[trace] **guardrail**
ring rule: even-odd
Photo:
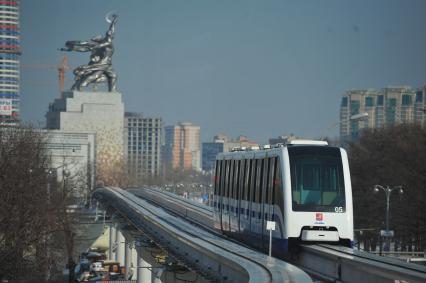
[[[280,260],[272,258],[223,239],[166,212],[162,209],[151,204],[119,188],[100,188],[95,191],[94,196],[106,205],[111,206],[134,226],[141,230],[159,246],[165,249],[172,255],[192,270],[201,274],[207,279],[218,282],[312,282],[311,278],[299,268]]]
[[[302,268],[315,276],[326,280],[352,283],[353,282],[408,282],[426,282],[426,268],[420,265],[408,263],[395,259],[382,257],[364,252],[362,252],[344,247],[324,245],[303,245],[302,250],[294,262],[298,266]]]
[[[403,257],[410,256],[414,257],[425,258],[426,256],[426,252],[416,251],[390,251],[374,252],[370,251],[369,253],[381,255],[386,256],[392,255],[398,257]]]

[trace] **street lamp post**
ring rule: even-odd
[[[369,115],[368,112],[365,112],[361,113],[355,114],[344,120],[342,120],[338,122],[334,123],[325,130],[326,133],[335,127],[343,123],[343,122],[354,121],[358,121],[362,120],[367,119]],[[322,136],[324,136],[323,134]]]
[[[374,188],[374,193],[378,193],[381,189],[385,192],[386,200],[386,209],[385,228],[385,236],[387,239],[386,244],[387,242],[387,248],[389,248],[389,242],[390,234],[391,234],[389,230],[389,221],[390,215],[389,217],[390,205],[390,197],[391,193],[395,190],[398,190],[399,195],[400,194],[404,193],[403,192],[402,186],[398,185],[399,186],[392,186],[394,187],[387,186],[385,187],[381,185],[375,185]]]

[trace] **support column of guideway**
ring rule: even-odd
[[[138,246],[136,247],[137,255],[137,267],[136,265],[137,270],[137,274],[136,279],[137,279],[137,283],[142,283],[151,282],[151,277],[152,277],[151,273],[151,269],[152,267],[148,262],[143,259],[143,248],[142,246]]]
[[[166,253],[152,243],[143,240],[141,241],[136,241],[138,256],[138,271],[140,272],[137,278],[137,283],[144,282],[158,283],[165,282],[169,283],[180,282],[186,282],[184,281],[199,283],[206,283],[211,281],[206,280],[200,276],[186,269],[185,267],[169,262],[170,258],[166,259],[167,263],[158,262],[158,258],[155,257]],[[142,279],[139,281],[140,276],[147,276]]]
[[[117,227],[116,232],[116,245],[117,249],[116,250],[116,254],[115,261],[118,261],[120,264],[120,266],[124,266],[125,260],[125,239],[119,227]]]
[[[132,241],[125,237],[125,253],[124,260],[125,274],[125,278],[127,279],[131,278],[132,274],[131,265],[132,258],[131,260],[132,254],[132,245],[133,245]]]
[[[148,238],[143,236],[143,232],[136,230],[131,226],[126,223],[119,216],[115,215],[114,217],[116,239],[115,242],[116,247],[115,252],[115,260],[120,262],[120,266],[124,266],[126,271],[126,279],[129,279],[134,280],[138,283],[144,282],[155,283],[165,282],[170,283],[188,281],[199,283],[209,282],[200,276],[188,270],[184,267],[170,262],[166,255],[167,263],[158,262],[158,255],[165,255],[165,252],[159,248]],[[133,263],[133,273],[131,272]]]
[[[134,280],[137,279],[137,272],[138,260],[138,256],[135,244],[135,242],[133,242],[133,244],[131,248],[131,268],[132,278],[130,279]]]
[[[135,239],[134,241],[135,236],[133,234],[134,232],[123,231],[123,236],[124,234],[126,244],[125,245],[125,260],[124,265],[126,274],[125,275],[126,279],[133,280],[135,280],[137,276],[138,256],[135,244]]]
[[[136,230],[131,226],[124,223],[120,222],[119,228],[125,240],[124,261],[121,265],[125,267],[125,278],[128,279],[135,280],[137,275],[137,253],[135,247],[135,239],[140,236],[141,232]]]
[[[109,225],[109,249],[108,258],[111,260],[115,260],[115,254],[116,230],[115,223],[111,222]]]

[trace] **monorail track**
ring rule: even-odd
[[[143,231],[148,232],[156,243],[167,250],[185,265],[194,271],[202,274],[214,282],[312,282],[308,275],[299,269],[278,259],[270,258],[261,253],[257,253],[231,242],[227,242],[222,239],[187,222],[164,212],[163,208],[150,205],[144,200],[137,198],[128,192],[114,188],[104,188],[96,197],[107,203],[106,199],[116,199],[122,201],[122,204],[114,203],[114,207],[131,222],[136,226],[140,225],[140,220],[135,220],[134,211],[141,214],[137,219],[143,218],[156,227],[156,229],[165,231],[162,236],[154,235],[155,230],[145,226]],[[210,267],[210,272],[201,269],[196,266],[210,265],[214,266],[213,262],[219,262],[219,269]],[[239,277],[230,272],[241,273]],[[183,252],[186,244],[189,248]],[[222,276],[222,272],[229,275]],[[201,255],[193,257],[196,253]],[[109,198],[104,198],[107,193]],[[206,261],[201,264],[201,260]]]
[[[351,249],[345,247],[328,245],[301,245],[300,253],[291,256],[291,262],[322,281],[333,282],[361,282],[365,283],[372,282],[426,282],[426,267],[389,258],[382,257],[372,254]],[[128,190],[136,195],[144,198],[170,211],[179,216],[208,230],[212,230],[213,225],[212,212],[212,208],[182,198],[173,194],[155,189],[149,188],[135,189]]]

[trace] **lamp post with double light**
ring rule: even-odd
[[[345,122],[352,121],[361,121],[367,119],[369,115],[367,112],[362,112],[364,113],[360,113],[352,115],[348,118],[335,123],[334,123],[325,130],[325,134],[326,133],[332,129]],[[323,131],[322,137],[324,137],[324,133]]]
[[[393,236],[393,233],[389,230],[390,208],[390,196],[393,191],[398,190],[396,191],[400,194],[404,193],[401,185],[390,187],[392,186],[389,186],[375,185],[373,191],[374,193],[378,193],[381,189],[385,192],[386,200],[386,208],[385,225],[385,229],[384,233],[382,232],[381,231],[381,236],[387,237],[386,244],[387,249],[389,249],[389,238]]]

